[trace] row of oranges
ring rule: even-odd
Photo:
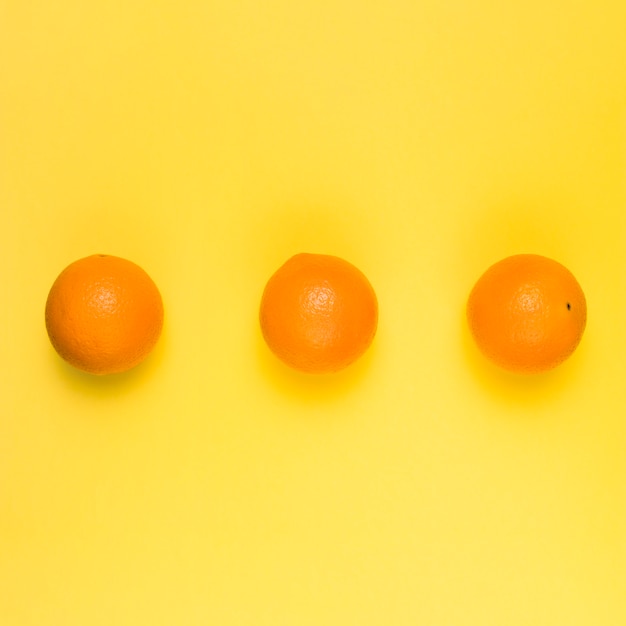
[[[266,343],[280,359],[295,369],[310,373],[335,372],[348,366],[365,352],[375,336],[378,319],[378,302],[370,282],[358,268],[339,257],[319,254],[298,254],[290,259],[273,274],[264,290],[260,307],[260,324]],[[115,256],[98,254],[75,261],[62,271],[51,288],[46,305],[46,327],[52,344],[61,357],[79,369],[99,375],[123,372],[139,364],[152,350],[159,338],[163,323],[163,302],[157,286],[143,269],[130,261]],[[582,289],[571,272],[558,262],[539,255],[524,254],[509,257],[493,265],[480,277],[470,294],[467,305],[467,318],[471,332],[482,352],[499,365],[511,371],[531,373],[551,369],[570,356],[579,343],[586,324],[586,302]]]

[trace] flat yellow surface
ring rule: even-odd
[[[0,613],[1,626],[618,626],[626,624],[626,4],[621,0],[520,0],[334,1],[0,0]],[[366,273],[380,298],[380,329],[367,357],[337,376],[312,378],[289,371],[267,351],[258,328],[257,311],[265,281],[290,255],[303,251],[337,254]],[[464,321],[464,303],[475,280],[493,261],[518,252],[536,252],[559,260],[575,274],[588,297],[589,325],[576,355],[554,372],[533,378],[510,376],[485,362],[472,343]],[[57,358],[45,334],[43,307],[53,279],[71,261],[96,252],[120,255],[142,265],[160,287],[166,307],[165,334],[149,361],[128,374],[102,380],[77,372]]]

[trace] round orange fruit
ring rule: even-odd
[[[567,268],[552,259],[533,254],[521,254],[506,258],[492,265],[479,279],[471,291],[467,304],[467,318],[471,332],[480,350],[495,363],[507,370],[522,373],[538,373],[554,368],[570,356],[579,344],[585,328],[587,316],[586,298],[577,280]]]
[[[278,269],[269,280],[263,293],[260,308],[260,325],[265,340],[272,352],[288,365],[303,372],[312,373],[327,373],[339,371],[352,363],[362,355],[370,345],[376,333],[378,316],[378,305],[374,290],[365,275],[352,264],[338,257],[329,255],[300,253],[294,256]]]
[[[52,286],[47,299],[45,311],[46,327],[51,343],[61,357],[77,368],[90,373],[100,375],[124,372],[139,364],[151,352],[161,333],[163,322],[163,304],[158,288],[145,271],[133,262],[115,256],[98,254],[75,261],[63,270]]]

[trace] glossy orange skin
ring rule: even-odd
[[[378,318],[378,304],[374,290],[365,275],[352,264],[336,256],[301,253],[291,258],[269,279],[262,297],[260,309],[260,324],[265,341],[276,356],[293,368],[306,373],[328,373],[342,370],[361,356],[370,345],[376,333]]]
[[[480,350],[495,363],[507,370],[522,373],[537,373],[549,370],[560,364],[574,352],[582,337],[586,325],[587,315],[586,299],[581,287],[570,271],[558,262],[543,256],[530,254],[522,254],[506,258],[491,266],[479,279],[470,294],[467,304],[467,318],[471,332]]]
[[[52,286],[47,299],[45,311],[46,326],[51,343],[60,356],[73,366],[90,373],[100,375],[124,372],[138,365],[151,352],[161,333],[164,314],[161,296],[154,282],[142,268],[128,260],[109,255],[94,255],[76,261],[63,270]]]

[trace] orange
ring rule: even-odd
[[[579,344],[586,325],[587,311],[585,296],[578,282],[569,270],[559,263],[543,256],[531,254],[520,254],[503,259],[492,266],[481,276],[471,291],[467,305],[467,317],[472,335],[481,351],[499,366],[511,371],[523,373],[536,373],[552,369],[569,357]]]
[[[48,295],[45,312],[46,327],[52,344],[60,356],[73,366],[90,373],[99,375],[123,372],[136,366],[150,353],[161,333],[163,321],[163,306],[161,296],[155,284],[144,270],[130,261],[114,256],[100,254],[87,257],[74,262],[64,269],[54,282]]]
[[[309,373],[325,373],[338,371],[348,366],[362,355],[370,345],[376,332],[378,316],[377,298],[371,285],[363,273],[352,264],[336,256],[300,253],[294,256],[281,266],[269,280],[262,296],[260,311],[260,324],[264,338],[270,349],[284,362],[295,369]]]

